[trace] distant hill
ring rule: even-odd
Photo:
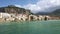
[[[60,16],[60,9],[56,9],[56,10],[49,14],[49,15],[53,15]]]
[[[49,15],[56,16],[60,16],[60,9],[56,9],[55,11],[49,13],[47,12],[39,12],[35,14],[39,15]]]

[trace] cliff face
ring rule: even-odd
[[[31,11],[26,9],[17,7],[13,5],[11,5],[4,7],[0,7],[0,12],[10,13],[19,14],[31,14]]]

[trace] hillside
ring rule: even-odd
[[[60,16],[60,9],[56,9],[55,11],[49,13],[47,12],[39,12],[35,14],[39,15],[47,15],[56,16]]]
[[[9,13],[20,14],[31,14],[31,11],[28,9],[23,8],[19,7],[17,7],[14,5],[7,5],[9,6],[1,7],[0,8],[0,12]]]
[[[60,16],[60,9],[56,9],[56,10],[49,14],[49,15],[53,15]]]

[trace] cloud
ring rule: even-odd
[[[15,4],[16,7],[21,7],[23,6],[19,5]]]
[[[40,6],[39,6],[35,4],[29,4],[25,6],[24,7],[24,8],[29,9],[33,12],[34,10],[35,12],[41,10]]]
[[[29,4],[22,6],[24,8],[29,9],[34,13],[36,13],[40,11],[41,13],[41,11],[45,11],[46,9],[49,10],[49,8],[53,7],[60,6],[60,0],[40,0],[34,4],[29,3]],[[19,6],[18,4],[17,6]],[[48,12],[47,10],[46,12]]]
[[[45,9],[47,9],[51,7],[59,6],[60,4],[60,0],[40,0],[35,4],[28,4],[23,7],[31,10],[31,11],[35,13],[41,11],[45,11]]]

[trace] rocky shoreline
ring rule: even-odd
[[[60,20],[60,17],[52,16],[42,15],[44,16],[40,15],[34,15],[30,14],[32,15],[23,14],[19,14],[15,15],[15,14],[4,13],[0,13],[0,22],[11,22],[15,21],[19,22],[24,21],[36,21],[49,20]]]

